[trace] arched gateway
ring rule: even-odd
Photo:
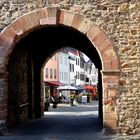
[[[58,28],[56,27],[62,26],[75,30],[81,34],[86,38],[87,38],[98,55],[101,62],[102,68],[100,68],[101,72],[102,82],[102,92],[103,100],[102,104],[103,110],[103,124],[104,130],[112,130],[112,132],[118,133],[118,116],[116,108],[116,102],[117,90],[119,82],[119,61],[116,53],[112,44],[104,32],[103,32],[93,23],[82,15],[68,11],[64,10],[60,10],[59,8],[53,7],[49,7],[34,11],[23,16],[17,19],[11,24],[2,31],[0,35],[0,127],[0,131],[4,130],[7,126],[8,119],[8,113],[10,102],[8,98],[11,93],[12,95],[12,90],[9,90],[10,84],[12,83],[9,79],[9,71],[12,71],[14,69],[7,68],[10,66],[15,64],[9,64],[9,60],[14,51],[15,47],[20,41],[31,33],[38,30],[47,28],[48,27],[53,27]],[[44,106],[42,100],[39,100],[38,105]],[[88,47],[86,48],[84,54],[88,53]],[[89,50],[91,55],[96,53]],[[15,87],[17,81],[14,81]],[[41,108],[39,114],[43,111]],[[14,55],[12,58],[14,63]],[[37,117],[42,116],[36,114]],[[36,107],[35,109],[32,110],[38,110]],[[54,54],[54,51],[50,52]],[[31,116],[34,118],[34,115]],[[37,79],[34,83],[38,80]],[[24,46],[23,49],[24,52]],[[62,47],[58,48],[59,49]]]

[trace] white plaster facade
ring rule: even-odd
[[[88,61],[87,62],[87,67],[86,74],[88,79],[89,77],[89,82],[88,82],[85,84],[92,85],[97,85],[98,81],[98,69],[95,67],[94,62],[93,64],[91,60],[90,60]]]
[[[68,56],[67,52],[63,52],[66,51],[65,49],[64,51],[60,51],[59,54],[59,61],[58,65],[59,69],[59,81],[60,83],[69,84],[70,79],[69,64],[69,54]]]
[[[83,71],[85,70],[81,69],[80,64],[80,54],[79,56],[80,52],[79,51],[75,49],[73,53],[71,50],[68,51],[70,63],[70,84],[75,85],[79,86],[77,85],[83,85],[84,83],[84,82],[83,80],[81,84],[80,76],[81,72],[85,72]]]

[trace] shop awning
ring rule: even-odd
[[[59,86],[64,85],[64,84],[58,81],[44,81],[45,84],[51,86]]]

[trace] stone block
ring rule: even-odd
[[[83,19],[85,20],[83,20],[78,28],[79,31],[85,34],[86,34],[92,25],[92,24],[91,20],[90,20],[86,18]]]
[[[114,89],[108,89],[108,97],[115,97],[116,95],[116,90]]]
[[[112,45],[109,39],[106,40],[102,43],[100,45],[96,46],[101,54],[102,54],[111,49],[112,49]]]
[[[104,118],[105,120],[109,120],[116,121],[118,120],[118,115],[114,112],[115,113],[111,112],[113,113],[105,113]]]
[[[47,10],[48,9],[44,8],[38,11],[37,12],[39,16],[40,19],[43,19],[48,18],[47,11]]]
[[[38,11],[39,19],[40,26],[41,25],[46,25],[48,22],[48,18],[47,9],[45,8],[46,9],[42,9]]]
[[[47,24],[52,24],[50,25],[56,24],[57,20],[56,21],[56,17],[48,17],[47,22],[46,20]]]
[[[40,25],[39,24],[39,16],[37,11],[33,12],[29,14],[33,27]]]
[[[28,30],[32,29],[33,25],[32,23],[29,15],[25,15],[23,16],[19,19],[23,30],[23,32],[30,31]]]
[[[2,48],[8,47],[5,49],[9,49],[9,48],[12,44],[16,36],[16,34],[14,30],[10,27],[7,27],[2,33],[0,36],[0,50],[1,48],[0,52],[1,51],[3,51],[3,52],[1,52],[1,54],[5,52],[4,51],[4,49]],[[5,54],[1,55],[2,56]]]
[[[66,11],[62,10],[60,11],[59,12],[59,16],[58,23],[63,24],[64,20],[64,16],[65,12]]]
[[[6,40],[4,36],[2,35],[0,35],[0,49],[4,46],[6,45]]]
[[[47,11],[48,17],[57,17],[57,8],[55,7],[47,7]]]
[[[106,70],[113,70],[118,69],[118,64],[117,59],[115,55],[115,53],[113,49],[111,49],[107,50],[107,51],[103,53],[102,58],[104,63],[103,63],[105,71]]]
[[[93,24],[90,28],[87,33],[87,37],[90,38],[91,42],[99,33],[100,35],[101,30]]]
[[[97,10],[107,10],[107,6],[101,5],[97,5]]]
[[[108,40],[105,34],[106,33],[101,32],[99,33],[98,34],[98,35],[94,37],[92,41],[95,45],[95,46],[99,46],[100,45],[107,40]]]
[[[56,24],[57,22],[57,8],[55,7],[47,7],[47,8],[40,11],[41,18],[40,19],[40,23],[41,25],[50,24]]]
[[[104,128],[106,128],[115,129],[117,126],[117,121],[115,120],[105,120],[104,123]]]
[[[15,31],[17,35],[22,35],[23,33],[23,28],[19,19],[17,20],[11,24],[11,29],[12,27]]]
[[[46,18],[42,18],[39,20],[41,26],[42,25],[46,25],[48,23],[48,19]]]
[[[115,110],[115,106],[112,104],[110,100],[106,100],[104,103],[104,112],[107,113],[113,113]]]
[[[77,28],[78,28],[81,23],[84,19],[84,16],[80,14],[75,14],[74,19],[73,17],[72,27]]]
[[[13,27],[12,29],[10,25],[9,27],[8,27],[3,31],[2,36],[6,36],[5,37],[8,41],[9,38],[13,38],[14,39],[16,35],[15,30],[13,30]]]
[[[65,12],[64,17],[63,25],[64,24],[68,26],[72,26],[72,24],[74,17],[75,14],[71,12]]]

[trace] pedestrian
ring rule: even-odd
[[[92,94],[88,93],[87,94],[87,103],[90,103],[90,95]]]
[[[72,93],[70,93],[70,102],[71,106],[74,106],[73,102],[74,102],[75,95],[72,91]]]
[[[53,104],[52,108],[53,106],[53,108],[57,108],[58,100],[56,96],[53,97],[52,95],[51,100]]]
[[[44,106],[45,111],[49,111],[48,110],[50,106],[49,98],[47,97],[45,97],[45,108]]]

